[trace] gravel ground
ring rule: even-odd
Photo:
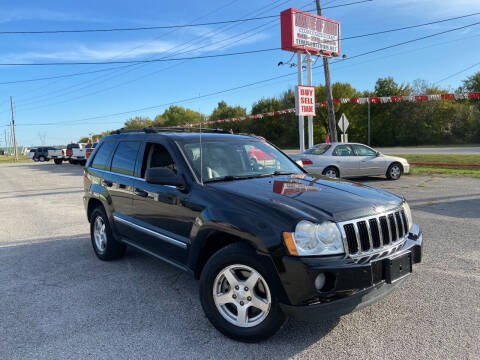
[[[59,166],[49,163],[26,163],[0,166],[0,359],[106,359],[223,358],[372,359],[469,359],[480,358],[480,240],[478,234],[480,227],[480,179],[454,177],[406,176],[395,182],[372,178],[358,180],[404,194],[412,206],[414,219],[423,228],[425,243],[424,262],[416,266],[413,274],[400,289],[379,303],[361,311],[328,321],[309,323],[290,320],[276,336],[261,344],[243,344],[232,341],[218,333],[204,317],[198,298],[198,282],[173,267],[130,249],[123,259],[109,263],[100,261],[94,256],[89,240],[89,229],[83,209],[81,167],[66,164]]]

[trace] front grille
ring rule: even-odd
[[[343,235],[345,239],[346,251],[347,255],[361,256],[373,253],[382,252],[387,248],[393,248],[402,241],[408,232],[409,227],[405,213],[403,209],[397,210],[374,216],[343,222],[339,224],[343,231]]]

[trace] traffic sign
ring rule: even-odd
[[[346,132],[349,126],[349,122],[347,118],[343,112],[338,123],[338,125],[340,129],[343,133],[347,133]]]

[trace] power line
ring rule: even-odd
[[[341,40],[347,40],[365,37],[371,36],[393,32],[410,29],[441,23],[450,21],[469,17],[477,15],[480,15],[480,12],[475,12],[477,13],[473,13],[461,16],[444,19],[431,22],[414,25],[397,28],[393,29],[370,33],[342,38]]]
[[[142,111],[150,110],[176,104],[194,101],[198,99],[218,95],[225,93],[268,82],[287,77],[297,75],[296,73],[291,73],[277,76],[226,89],[217,91],[207,94],[166,103],[137,109],[114,113],[79,119],[78,120],[58,122],[33,124],[21,124],[24,126],[39,126],[56,125],[64,123],[75,123],[92,120],[130,114]],[[348,58],[331,62],[333,64],[350,60],[392,48],[404,45],[439,35],[465,28],[465,26],[452,29],[410,40],[394,44],[380,48],[355,55]],[[322,65],[312,67],[315,69],[324,67]],[[477,23],[467,25],[467,27],[479,24]]]
[[[480,65],[480,62],[478,62],[461,70],[450,75],[439,80],[433,83],[436,84],[437,84],[451,78],[456,76],[462,73],[479,65]]]
[[[183,63],[177,63],[176,65],[154,71],[131,80],[120,83],[106,88],[68,99],[48,105],[46,106],[67,102],[88,96],[120,86],[137,81],[148,76],[155,75],[161,72],[182,64]],[[233,39],[249,33],[267,25],[268,24],[261,25],[247,31],[225,39],[197,47],[190,51],[195,51],[203,48],[207,46],[217,45],[217,44],[228,41],[228,45],[235,44],[249,36],[247,36],[231,41]],[[135,71],[141,67],[148,65],[148,63],[144,64],[139,64],[127,65],[137,67],[126,71],[127,72]],[[171,48],[166,51],[169,51],[179,47],[183,47],[196,39],[194,39],[182,44]],[[280,4],[276,4],[274,8],[282,5],[290,0],[283,1],[277,0],[272,4],[281,2]],[[58,91],[58,90],[46,95],[41,95],[36,98],[42,98],[62,91]],[[272,5],[271,3],[270,5],[264,6],[258,9],[254,10],[255,13]],[[102,85],[106,79],[111,79],[119,75],[115,74],[101,81]],[[27,109],[28,110],[36,109],[40,107],[44,107],[44,104],[39,106],[35,106]],[[64,88],[63,90],[75,87],[83,83],[80,83],[75,85]],[[85,88],[90,88],[90,85],[75,89],[75,91]],[[38,102],[39,100],[28,101],[27,104]],[[58,96],[62,96],[72,92],[73,91],[69,91]],[[189,51],[184,51],[176,54],[178,55]],[[173,55],[168,55],[162,58],[167,58]],[[235,24],[227,28],[233,27],[237,25]],[[187,49],[192,46],[191,45],[187,47]]]
[[[170,29],[205,26],[217,25],[235,23],[252,21],[273,18],[277,18],[281,15],[277,14],[273,15],[240,19],[227,20],[214,22],[210,22],[186,24],[159,26],[141,27],[119,28],[95,29],[63,30],[65,29],[55,30],[22,31],[0,31],[0,35],[27,34],[46,34],[69,33],[83,33],[106,32],[133,31],[155,30],[166,29]],[[370,2],[374,0],[363,0],[354,2],[330,6],[325,8],[326,9],[335,8]],[[309,9],[305,11],[312,11],[316,9]]]
[[[75,65],[92,65],[115,64],[137,64],[159,62],[179,61],[200,59],[221,57],[241,55],[279,50],[281,48],[270,48],[268,49],[263,49],[247,51],[230,53],[223,54],[203,55],[190,57],[176,58],[168,58],[150,59],[142,60],[120,61],[89,62],[63,62],[41,63],[0,63],[0,66],[52,66]]]

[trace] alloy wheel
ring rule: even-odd
[[[102,217],[98,216],[95,220],[94,227],[94,235],[95,245],[97,249],[102,254],[105,250],[107,245],[107,241],[106,226]]]
[[[267,283],[263,277],[254,269],[248,266],[239,264],[235,264],[227,267],[220,271],[215,280],[213,286],[213,298],[217,309],[224,319],[234,325],[241,327],[252,327],[258,325],[267,317],[271,307],[271,294]]]

